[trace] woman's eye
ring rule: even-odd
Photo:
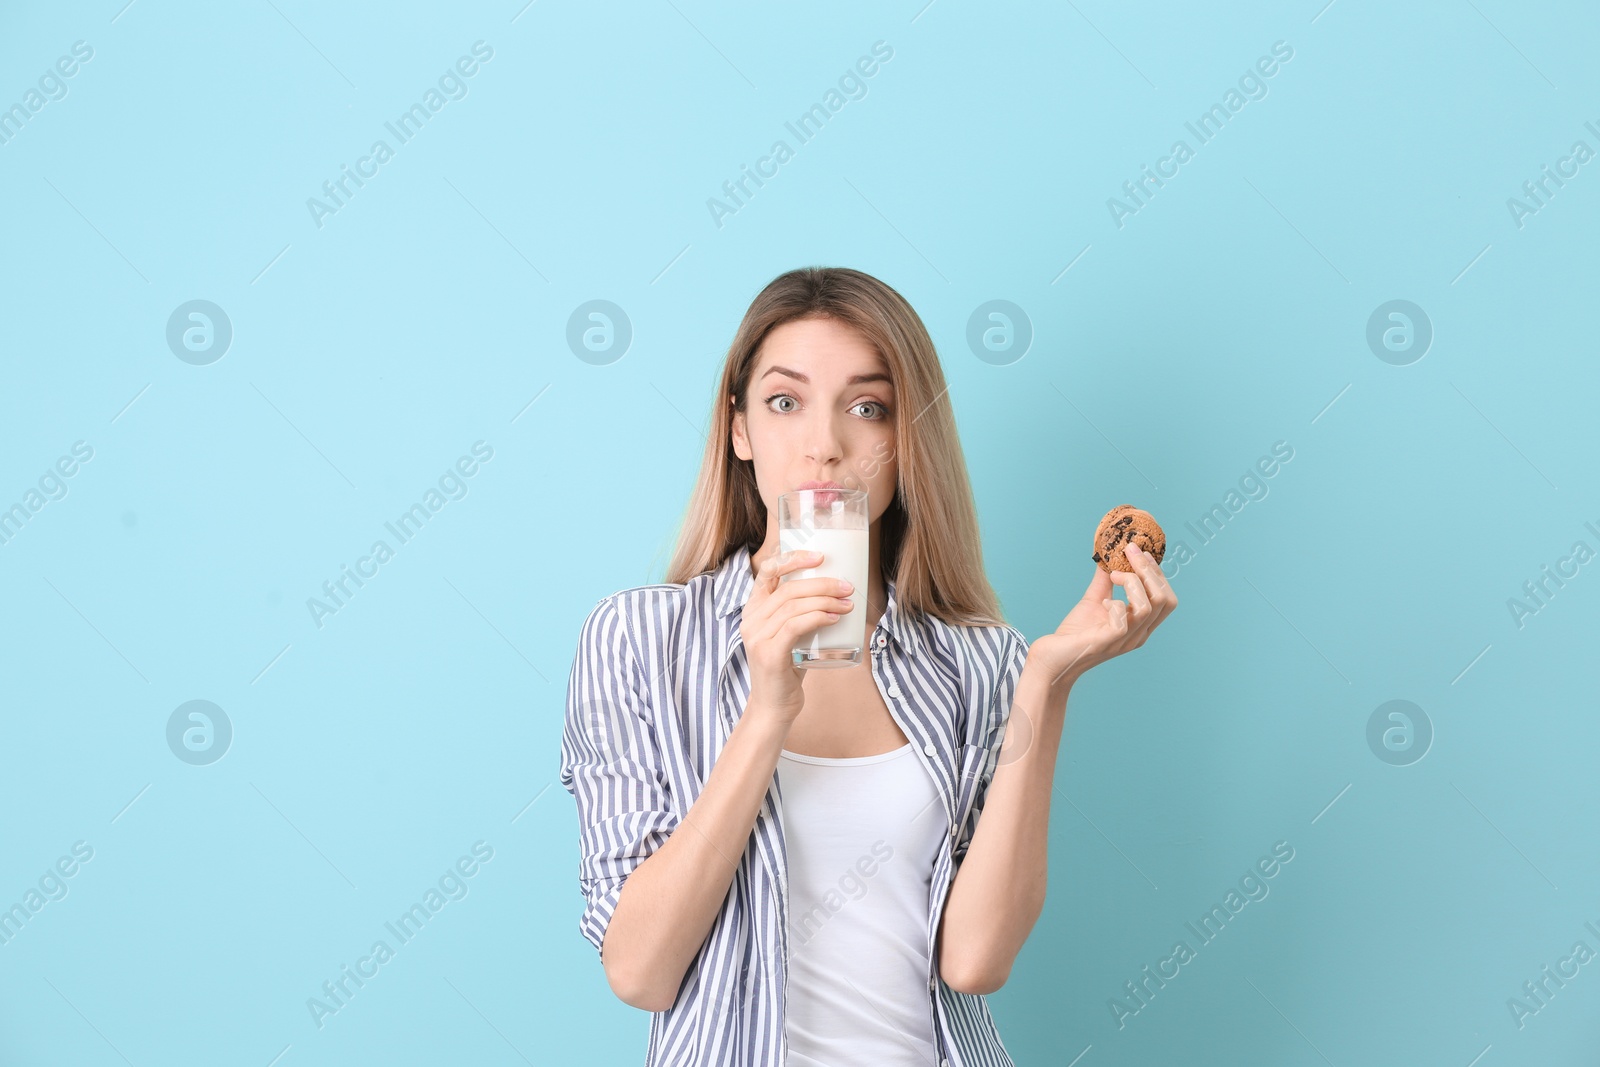
[[[878,413],[865,416],[869,421],[875,421],[886,417],[888,412],[886,407],[878,401],[861,401],[855,405],[852,410],[858,410],[863,407],[874,408]],[[770,410],[775,401],[787,401],[794,405],[798,402],[791,395],[779,393],[768,397],[764,402]],[[780,414],[795,410],[791,407],[775,409]]]

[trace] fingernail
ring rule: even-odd
[[[1125,548],[1125,553],[1131,556],[1136,556],[1142,553],[1142,551],[1136,543],[1129,541]]]

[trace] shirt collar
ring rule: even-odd
[[[751,570],[751,553],[748,546],[740,545],[716,567],[713,578],[714,601],[718,618],[725,618],[741,610],[749,598],[754,579]],[[921,650],[919,628],[899,606],[893,580],[885,577],[886,605],[878,623],[904,651],[915,655]]]

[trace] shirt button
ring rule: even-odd
[[[930,992],[937,990],[937,978],[930,978],[929,983],[929,988]]]
[[[902,692],[896,683],[891,683],[888,688],[888,693],[891,698],[898,699],[902,698]]]
[[[930,742],[923,747],[923,751],[925,755],[932,756],[936,755],[936,747]]]

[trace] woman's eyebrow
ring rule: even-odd
[[[881,381],[893,385],[891,376],[884,372],[872,372],[852,376],[846,381],[845,385],[853,385],[873,381]],[[779,373],[790,377],[802,383],[809,384],[811,379],[805,374],[785,367],[774,365],[761,375],[763,379],[773,373]]]

